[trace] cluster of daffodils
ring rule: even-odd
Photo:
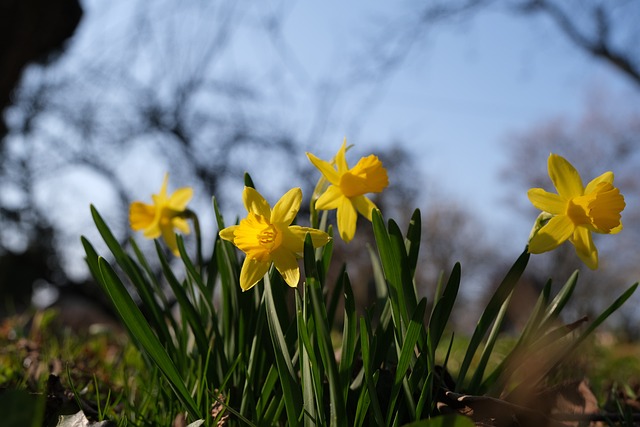
[[[548,160],[549,176],[558,193],[551,193],[539,188],[529,189],[528,196],[532,204],[542,211],[531,234],[528,246],[529,253],[542,253],[552,250],[567,240],[573,244],[580,259],[590,268],[597,269],[598,255],[591,233],[616,234],[622,229],[621,213],[625,206],[624,198],[613,184],[613,172],[607,172],[594,179],[584,187],[578,171],[560,155],[551,154]],[[289,286],[296,287],[300,280],[298,260],[301,256],[306,236],[310,236],[314,247],[321,247],[332,239],[324,230],[292,225],[300,208],[302,193],[301,188],[292,188],[272,207],[256,189],[246,186],[243,191],[243,201],[248,215],[237,224],[219,231],[219,237],[232,243],[246,255],[241,271],[240,286],[244,292],[258,283],[273,265]],[[310,153],[306,156],[322,174],[312,197],[317,210],[336,210],[338,232],[342,240],[348,243],[355,236],[358,213],[370,221],[375,205],[365,194],[382,192],[388,185],[388,174],[376,155],[364,156],[350,169],[346,160],[347,145],[345,140],[332,161],[322,160]],[[167,195],[168,175],[165,175],[160,192],[152,196],[153,204],[135,202],[130,205],[130,223],[133,230],[143,232],[145,237],[153,239],[161,236],[174,254],[178,255],[175,230],[188,234],[189,230],[187,219],[193,215],[186,207],[194,191],[187,187],[176,190],[171,196]]]
[[[219,231],[219,235],[223,239],[231,242],[246,255],[240,275],[240,287],[245,291],[256,285],[273,264],[289,286],[296,287],[301,279],[297,260],[301,257],[306,235],[310,235],[314,247],[320,247],[329,242],[330,237],[326,232],[308,227],[292,225],[301,205],[302,193],[301,188],[292,188],[272,208],[258,191],[246,186],[243,191],[243,201],[248,215],[237,224]],[[324,161],[309,153],[308,157],[323,175],[316,188],[325,187],[323,193],[314,201],[317,210],[337,210],[337,223],[340,236],[347,243],[354,238],[358,212],[370,221],[376,205],[364,194],[382,192],[388,185],[387,172],[378,157],[373,155],[362,158],[353,168],[349,168],[346,159],[346,140],[331,162]],[[179,256],[174,229],[187,233],[189,229],[186,218],[190,216],[186,206],[192,195],[192,188],[182,188],[167,197],[167,178],[166,174],[160,193],[152,196],[153,205],[135,202],[130,206],[130,222],[133,230],[142,230],[145,237],[153,239],[161,236],[174,253]]]

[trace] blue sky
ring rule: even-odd
[[[431,29],[391,77],[377,85],[346,85],[346,78],[370,53],[364,41],[384,34],[385,22],[411,17],[412,12],[399,7],[408,3],[327,0],[322,2],[304,1],[267,2],[236,7],[244,28],[234,33],[232,43],[210,70],[213,79],[245,82],[264,91],[259,103],[247,105],[247,117],[258,117],[269,123],[271,113],[261,114],[268,108],[279,125],[305,144],[304,149],[324,158],[331,158],[346,136],[355,147],[353,156],[369,154],[390,141],[399,141],[413,156],[424,177],[419,178],[428,192],[449,196],[476,214],[486,224],[487,234],[500,240],[509,235],[508,254],[518,253],[529,233],[536,212],[527,218],[507,206],[505,199],[526,205],[526,189],[500,182],[500,171],[509,163],[504,143],[510,133],[525,130],[540,122],[559,115],[578,117],[593,86],[616,94],[627,93],[630,104],[639,106],[638,91],[617,71],[586,56],[565,40],[546,19],[519,18],[494,12],[484,13],[469,20]],[[213,33],[216,13],[231,3],[193,3],[191,10],[168,3],[118,2],[116,6],[95,0],[87,0],[85,16],[66,61],[93,64],[94,59],[121,54],[131,45],[130,30],[139,24],[131,13],[138,8],[150,11],[150,21],[160,25],[159,35],[169,38],[162,24],[186,34],[184,40],[201,41]],[[93,229],[86,205],[111,206],[114,195],[102,177],[84,193],[80,189],[87,180],[76,178],[87,171],[77,171],[64,177],[53,177],[43,183],[44,205],[56,206],[60,198],[50,190],[56,179],[75,182],[68,203],[85,221],[83,232]],[[147,162],[150,146],[161,147],[158,141],[148,141],[120,158],[120,172],[130,174],[136,197],[146,200],[159,186],[170,164]],[[248,164],[248,171],[261,183],[266,175],[272,188],[265,194],[273,202],[292,185],[286,178],[274,179],[275,172],[262,164]],[[272,13],[282,17],[279,39],[270,39],[256,27],[265,24],[264,13],[267,7],[283,8]],[[174,52],[163,52],[181,67],[203,50],[187,42]],[[235,206],[225,203],[224,214],[241,215],[240,191],[242,184],[240,176],[223,189],[238,202]],[[210,196],[205,195],[194,208],[203,217],[211,218]],[[61,212],[55,220],[64,229],[79,225],[76,217]],[[173,174],[170,189],[192,184]],[[78,244],[69,259],[80,260],[82,249]],[[203,231],[212,233],[214,225],[203,220]],[[114,96],[106,86],[98,96]],[[214,104],[212,109],[223,109],[227,106]],[[241,161],[257,163],[245,156]],[[144,168],[138,163],[145,158]]]
[[[512,15],[488,12],[466,22],[436,28],[427,33],[423,43],[417,45],[402,66],[380,89],[378,94],[362,109],[361,99],[345,93],[332,111],[332,125],[323,136],[319,154],[332,155],[344,135],[361,150],[364,141],[373,145],[399,139],[413,153],[425,176],[426,186],[448,194],[479,213],[490,229],[492,223],[502,224],[489,233],[499,237],[499,232],[527,236],[533,218],[516,218],[518,212],[507,209],[504,199],[526,201],[526,190],[505,186],[500,180],[500,171],[508,162],[504,144],[509,133],[526,129],[546,119],[558,116],[578,117],[583,109],[589,92],[595,88],[616,93],[631,93],[637,105],[637,90],[618,72],[580,52],[544,18],[517,18]],[[305,80],[302,84],[320,85],[331,75],[338,80],[360,49],[376,23],[399,16],[398,3],[350,2],[296,2],[285,22],[283,34],[288,44],[288,60]],[[516,242],[517,249],[525,242]],[[511,226],[504,228],[504,220]]]

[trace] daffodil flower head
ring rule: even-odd
[[[598,253],[593,241],[592,232],[604,234],[615,234],[622,230],[621,213],[626,206],[623,195],[613,184],[614,176],[612,172],[606,172],[591,181],[584,187],[579,173],[565,158],[552,153],[548,159],[548,171],[552,182],[558,193],[554,194],[539,188],[533,188],[528,191],[528,198],[534,206],[547,214],[548,221],[532,234],[528,249],[530,253],[541,253],[552,250],[568,239],[574,246],[579,257],[589,268],[596,269],[598,265]]]
[[[332,162],[323,161],[310,153],[306,153],[310,161],[324,175],[321,179],[329,182],[328,186],[315,202],[315,208],[319,210],[337,210],[337,223],[340,236],[347,243],[352,240],[355,234],[358,212],[371,222],[373,209],[377,206],[364,194],[371,193],[379,193],[387,187],[389,182],[387,172],[376,155],[371,155],[361,158],[354,167],[349,168],[346,159],[346,153],[347,147],[346,138]]]
[[[241,220],[239,224],[225,228],[219,232],[221,238],[231,242],[246,254],[240,277],[240,286],[244,292],[256,285],[267,272],[272,263],[290,287],[296,287],[300,279],[300,274],[297,259],[301,257],[303,251],[305,238],[308,233],[311,237],[314,247],[320,247],[329,242],[330,236],[325,232],[307,227],[291,225],[299,210],[302,199],[302,192],[300,188],[294,188],[285,193],[272,209],[268,203],[259,192],[250,187],[245,187],[243,193],[243,201],[248,213],[247,217]]]
[[[143,235],[147,238],[154,239],[162,236],[165,242],[175,255],[179,256],[175,232],[175,228],[187,235],[190,231],[189,224],[185,218],[186,214],[186,207],[193,195],[193,189],[189,187],[185,187],[178,189],[169,196],[167,195],[168,173],[164,177],[163,183],[159,193],[152,195],[153,204],[147,204],[137,201],[131,203],[129,213],[130,226],[135,231],[143,231]]]

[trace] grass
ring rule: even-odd
[[[88,418],[97,421],[108,419],[120,426],[170,425],[182,410],[179,404],[165,405],[175,399],[157,398],[163,393],[159,373],[146,371],[141,354],[123,331],[103,330],[92,333],[88,330],[78,333],[58,323],[56,309],[51,309],[5,318],[0,327],[0,402],[6,399],[8,390],[24,390],[35,396],[49,395],[48,401],[40,407],[44,415],[43,425],[55,426],[59,415],[72,414],[83,409]],[[601,406],[615,408],[622,398],[635,398],[640,382],[640,343],[617,342],[609,335],[599,335],[583,343],[578,354],[557,373],[556,381],[587,378]],[[457,337],[453,342],[447,366],[455,377],[462,362],[469,341],[469,337]],[[492,370],[512,348],[516,342],[515,337],[503,337],[497,343],[488,367]],[[442,363],[446,352],[446,345],[440,345],[437,363]],[[58,383],[50,379],[51,374],[59,379],[59,390],[47,390]],[[335,341],[339,342],[340,334],[334,331]],[[470,370],[475,368],[477,360],[473,361]]]
[[[141,425],[137,420],[141,414],[164,413],[153,408],[153,396],[158,393],[156,375],[145,368],[139,351],[131,344],[127,335],[122,331],[103,329],[93,332],[89,329],[76,333],[58,322],[58,314],[55,308],[43,311],[36,311],[8,317],[1,322],[0,334],[0,402],[9,390],[22,390],[33,396],[45,396],[37,411],[42,411],[43,425],[56,425],[59,416],[73,414],[81,410],[89,417],[97,421],[105,419],[118,420],[118,425]],[[170,425],[169,417],[162,416],[155,418],[159,425]]]

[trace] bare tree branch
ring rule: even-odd
[[[529,0],[522,5],[522,10],[528,12],[534,12],[546,13],[557,25],[562,32],[579,48],[590,54],[611,64],[640,86],[640,68],[637,63],[638,59],[630,55],[639,53],[637,51],[631,52],[625,52],[617,49],[612,43],[610,37],[611,19],[604,7],[597,5],[593,7],[592,14],[595,30],[594,34],[588,34],[579,28],[574,18],[553,1],[543,0]]]

